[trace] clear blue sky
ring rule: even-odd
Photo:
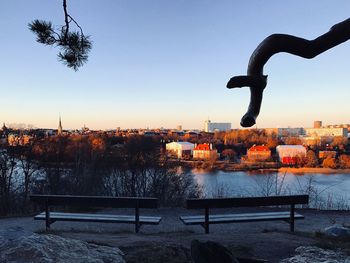
[[[285,33],[312,39],[328,31],[331,26],[350,17],[350,0],[325,1],[313,0],[264,1],[200,0],[103,0],[68,0],[68,11],[80,24],[86,34],[91,35],[94,44],[87,64],[76,73],[56,60],[58,49],[45,46],[36,42],[35,37],[28,29],[27,24],[34,19],[50,20],[56,25],[62,25],[64,20],[61,0],[34,0],[28,1],[13,0],[2,2],[0,10],[0,46],[0,122],[13,123],[29,123],[39,127],[57,127],[60,112],[64,128],[80,128],[85,124],[92,129],[161,127],[172,128],[181,123],[185,129],[201,128],[208,115],[212,121],[232,122],[233,129],[239,127],[240,118],[246,111],[249,100],[249,88],[226,90],[226,83],[232,76],[245,74],[250,54],[264,38],[273,33]],[[349,123],[350,40],[310,61],[287,54],[278,54],[269,61],[264,70],[269,77],[261,112],[257,122],[258,127],[286,127],[311,126],[313,120],[323,120],[325,124]]]

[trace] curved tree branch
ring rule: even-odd
[[[254,125],[257,117],[259,114],[263,95],[263,91],[267,83],[267,76],[263,75],[263,67],[272,56],[277,53],[284,52],[305,58],[310,59],[350,39],[350,18],[335,25],[326,33],[313,40],[308,40],[290,35],[282,34],[275,34],[271,35],[262,41],[254,51],[251,56],[249,62],[246,76],[234,76],[227,84],[227,88],[238,88],[247,86],[250,87],[251,95],[250,102],[247,113],[241,118],[241,126],[246,127],[250,127]]]

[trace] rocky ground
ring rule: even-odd
[[[199,226],[185,226],[179,219],[179,215],[197,214],[201,211],[191,211],[180,208],[163,208],[155,210],[140,212],[145,215],[162,215],[162,222],[157,226],[142,226],[140,233],[134,234],[134,225],[122,224],[110,224],[75,222],[57,222],[52,225],[52,230],[46,233],[43,221],[34,221],[32,217],[12,218],[6,218],[0,219],[0,232],[13,228],[22,229],[27,232],[33,232],[42,236],[52,234],[60,237],[83,241],[85,247],[87,244],[114,248],[118,248],[123,252],[126,262],[165,262],[169,263],[176,262],[190,262],[190,245],[192,240],[196,239],[203,242],[208,240],[218,242],[227,247],[236,256],[264,259],[270,262],[279,262],[284,259],[303,253],[295,249],[299,247],[312,247],[335,250],[340,249],[344,260],[350,255],[350,237],[334,237],[326,236],[323,232],[325,228],[335,224],[350,227],[350,212],[342,212],[303,210],[299,212],[304,215],[306,219],[296,221],[296,233],[290,233],[288,224],[282,221],[274,221],[210,225],[210,234],[205,234],[203,228]],[[110,210],[102,212],[126,214],[133,212],[128,210]],[[304,262],[295,260],[286,262]],[[230,212],[221,210],[220,213]],[[341,261],[327,261],[331,262],[343,262]]]

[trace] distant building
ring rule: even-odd
[[[182,137],[186,140],[191,139],[198,139],[200,135],[199,133],[191,131],[187,131],[184,135],[184,137]]]
[[[29,144],[32,138],[32,136],[27,135],[9,134],[7,140],[8,145],[11,146],[23,146]]]
[[[218,154],[216,149],[213,149],[212,144],[205,143],[203,144],[199,144],[194,148],[193,153],[193,159],[200,159],[205,160],[212,159],[216,159],[218,158]]]
[[[176,129],[179,131],[182,131],[182,125],[178,125]]]
[[[348,137],[348,129],[346,128],[305,128],[306,136],[313,137],[333,137],[335,136]]]
[[[3,125],[1,129],[1,136],[3,137],[7,137],[9,132],[8,128],[6,126],[4,122]]]
[[[59,116],[59,123],[57,131],[57,135],[61,136],[63,134],[63,130],[61,120],[61,116]]]
[[[322,121],[314,121],[314,128],[316,128],[317,129],[322,127]]]
[[[190,157],[192,154],[194,148],[194,144],[187,142],[172,142],[166,144],[166,151],[174,155],[178,158]]]
[[[217,123],[211,122],[209,119],[204,122],[204,131],[213,133],[211,132],[227,131],[231,130],[231,123]]]
[[[278,136],[279,137],[299,136],[306,134],[304,128],[266,128],[265,131],[268,135],[274,134]]]
[[[270,149],[266,146],[263,145],[259,146],[253,145],[249,150],[248,148],[247,155],[248,159],[252,161],[265,161],[271,158],[271,153]]]
[[[321,138],[315,137],[313,137],[305,136],[301,138],[303,143],[303,145],[312,146],[319,145],[317,146],[321,145],[321,140],[322,142]]]
[[[145,136],[155,136],[160,134],[154,131],[144,131],[141,133],[139,134],[143,134]]]
[[[183,131],[175,130],[170,130],[169,132],[168,130],[168,135],[177,137],[180,136],[180,137],[184,135],[185,133]]]
[[[306,157],[306,149],[304,146],[300,145],[280,145],[276,147],[276,151],[278,155],[279,159],[280,162],[284,164],[296,164],[301,160]]]

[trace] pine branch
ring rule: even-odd
[[[65,25],[61,26],[61,30],[59,32],[55,31],[52,22],[45,21],[37,19],[28,24],[29,29],[37,36],[36,41],[42,44],[54,46],[61,48],[58,54],[58,59],[69,68],[72,68],[76,71],[87,62],[88,58],[88,54],[92,47],[92,43],[89,36],[85,36],[83,32],[82,28],[74,18],[68,13],[66,0],[63,0],[63,5],[64,17]],[[73,23],[80,30],[76,31],[71,31],[70,23]]]

